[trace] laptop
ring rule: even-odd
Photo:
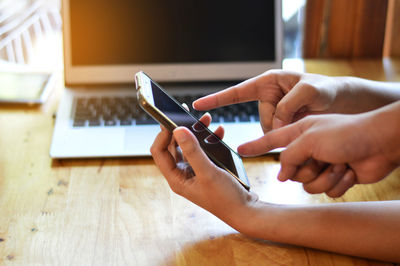
[[[144,71],[180,101],[190,106],[193,100],[204,95],[223,89],[273,68],[281,68],[282,58],[282,37],[281,4],[280,0],[269,1],[261,0],[246,2],[241,1],[181,0],[169,1],[157,0],[64,0],[62,5],[64,44],[65,89],[59,104],[50,152],[51,158],[70,158],[150,156],[149,149],[160,129],[158,124],[143,112],[137,104],[134,82],[134,74],[139,71]],[[222,123],[226,127],[224,141],[234,149],[241,143],[260,137],[262,133],[259,121],[256,101],[217,109],[209,111],[213,118],[211,129]],[[199,117],[203,114],[196,112]]]

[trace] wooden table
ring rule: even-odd
[[[250,239],[240,234],[207,212],[171,192],[166,182],[150,158],[101,159],[79,160],[52,160],[49,156],[49,151],[57,102],[62,87],[60,82],[58,89],[44,106],[37,108],[0,106],[0,263],[9,265],[219,265],[387,265],[383,263],[304,248]],[[309,195],[303,191],[300,184],[292,182],[281,183],[275,180],[280,167],[278,159],[270,155],[259,158],[245,160],[245,166],[254,191],[265,201],[292,204],[304,203],[315,204],[323,202],[383,200],[400,199],[400,171],[395,172],[383,181],[373,185],[356,186],[341,198],[334,200],[322,195]],[[353,75],[380,80],[400,81],[400,60],[332,61],[308,60],[305,71],[333,75]]]

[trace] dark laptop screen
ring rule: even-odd
[[[72,65],[93,65],[163,63],[193,63],[275,61],[275,33],[274,0],[252,0],[248,1],[228,0],[211,1],[207,0],[70,0],[70,13],[72,60]]]

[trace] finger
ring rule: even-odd
[[[305,83],[299,82],[281,99],[277,105],[273,120],[273,128],[275,129],[290,124],[293,120],[296,113],[303,109],[308,105],[312,103],[318,93],[315,88]]]
[[[286,149],[282,151],[280,157],[281,165],[281,169],[278,175],[278,180],[283,181],[287,181],[285,180],[291,179],[295,176],[300,166],[302,166],[308,160],[312,158],[311,155],[312,150],[311,147],[310,139],[300,136],[288,145]],[[295,125],[301,121],[292,124]],[[283,129],[287,127],[283,127]]]
[[[257,139],[243,144],[238,147],[238,152],[243,156],[255,156],[263,154],[271,150],[282,147],[286,147],[289,144],[295,139],[302,133],[300,123],[302,122],[300,121],[297,123],[293,124],[286,127],[275,130],[268,132],[263,136]]]
[[[322,165],[315,160],[313,159],[309,159],[304,165],[299,168],[296,174],[291,180],[298,182],[304,183],[308,183],[315,179],[324,169],[325,168],[325,164]]]
[[[224,128],[221,126],[219,126],[214,132],[214,134],[210,134],[209,136],[204,139],[206,143],[214,144],[218,142],[223,138],[224,134]]]
[[[213,133],[215,134],[211,134],[207,137],[205,139],[206,142],[209,143],[213,144],[218,142],[222,139],[223,139],[225,131],[223,127],[224,126],[218,126],[218,127]],[[179,147],[175,147],[175,151],[173,153],[171,152],[177,160],[186,161],[186,159],[182,156],[182,152],[180,148]],[[174,137],[173,139],[175,139]],[[174,155],[175,154],[177,155]]]
[[[331,165],[322,172],[317,178],[310,182],[303,185],[304,190],[311,194],[321,193],[326,192],[330,190],[339,183],[339,182],[343,177],[347,168],[345,164],[340,164],[336,165]]]
[[[330,190],[325,193],[330,197],[335,198],[340,197],[349,189],[356,183],[356,177],[352,169],[347,169],[347,170],[342,179]]]
[[[187,128],[183,127],[179,127],[172,132],[176,140],[182,151],[183,155],[192,167],[195,173],[202,172],[209,172],[208,176],[211,175],[211,170],[214,167],[212,163],[208,158],[201,148],[196,138]]]
[[[275,84],[275,77],[274,72],[268,72],[255,77],[242,82],[236,85],[216,93],[208,95],[197,100],[193,102],[193,107],[197,110],[207,110],[227,105],[251,101],[259,100],[259,90],[264,89],[270,84]],[[264,86],[259,86],[261,82]]]
[[[215,129],[214,133],[219,139],[223,139],[225,131],[223,126],[219,125],[221,126],[218,126],[216,130]]]
[[[177,146],[175,151],[176,155],[175,159],[176,157],[176,160],[174,161],[179,162],[184,162],[186,161],[184,157],[183,156],[182,152],[179,146]]]
[[[207,127],[211,124],[212,118],[211,116],[208,112],[204,114],[199,120],[200,121]]]
[[[183,157],[181,152],[176,142],[174,137],[172,137],[170,144],[168,146],[168,150],[172,156],[175,160],[175,162],[179,162],[183,160]]]
[[[169,176],[170,172],[176,169],[176,166],[175,161],[171,154],[168,150],[168,147],[170,143],[172,138],[172,134],[168,131],[166,130],[162,130],[157,136],[150,149],[150,151],[155,162],[164,176]]]
[[[272,103],[268,102],[262,102],[260,101],[258,105],[259,115],[260,119],[260,123],[263,131],[265,133],[269,132],[272,128],[272,122],[275,111],[275,107]]]
[[[206,110],[222,106],[243,102],[267,99],[274,101],[276,101],[277,94],[285,93],[291,89],[298,81],[301,78],[302,74],[293,71],[271,70],[262,74],[219,92],[201,98],[193,102],[193,107],[198,110]]]
[[[254,83],[254,79],[250,79],[239,84],[216,93],[211,94],[201,98],[193,102],[193,108],[197,110],[207,110],[212,109],[223,106],[248,101],[257,100],[254,90],[255,86],[251,84]]]

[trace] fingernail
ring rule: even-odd
[[[284,177],[281,171],[280,171],[277,178],[278,178],[278,180],[282,182],[287,180],[288,179]]]
[[[199,99],[196,100],[192,102],[192,107],[197,110],[196,106]],[[200,97],[200,99],[201,99],[201,98]]]
[[[199,122],[196,122],[192,127],[195,132],[200,132],[205,130],[205,125],[204,127],[203,123]]]
[[[183,106],[185,110],[190,111],[190,110],[187,104],[186,103],[182,103],[182,107]]]
[[[240,145],[237,147],[237,152],[241,155],[246,156],[247,152],[246,146]]]
[[[273,120],[273,128],[276,129],[284,126],[285,124],[283,121],[276,117],[274,117]]]

